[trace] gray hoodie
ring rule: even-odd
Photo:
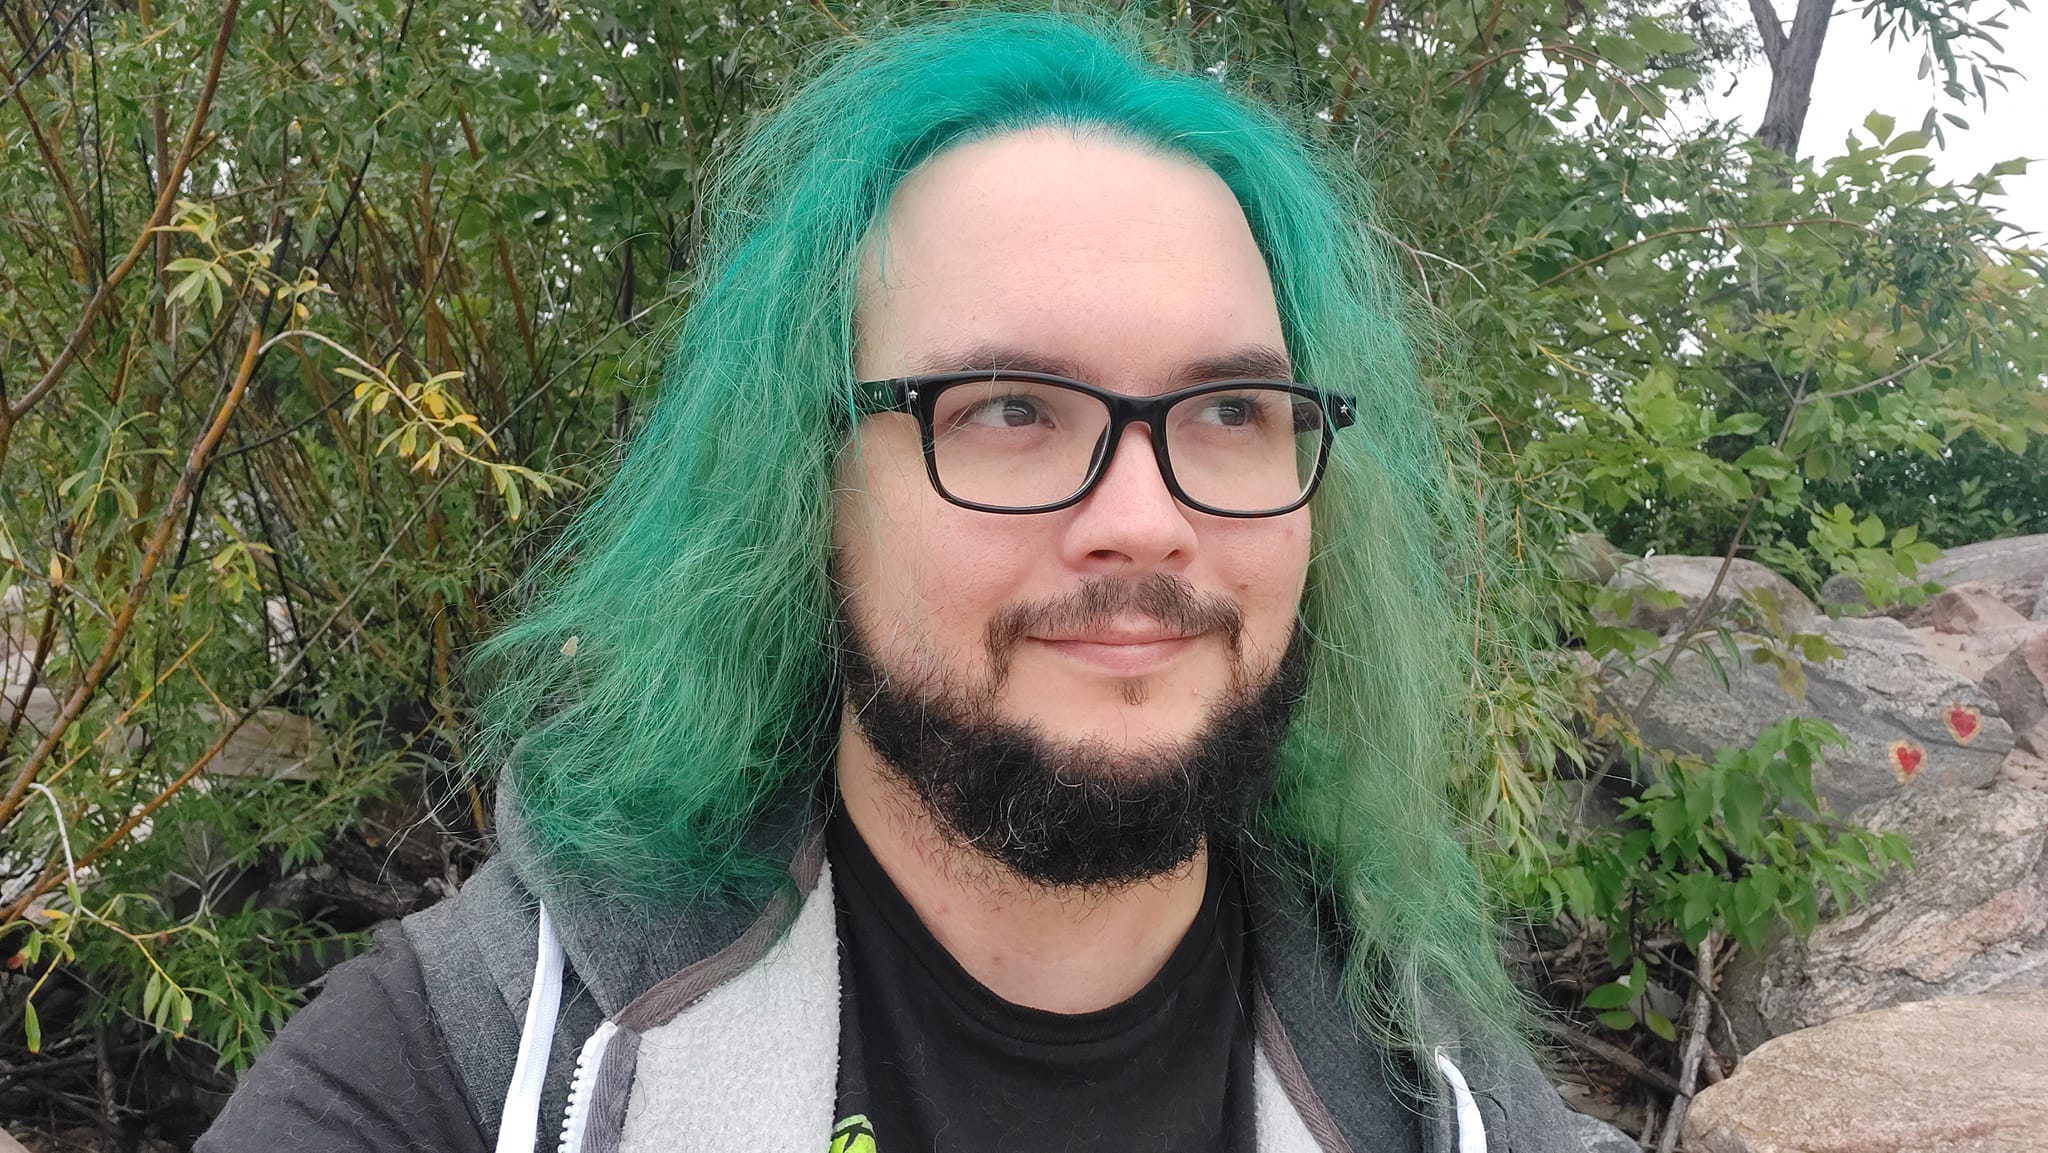
[[[526,1153],[820,1152],[833,1128],[839,1030],[837,942],[819,807],[805,794],[791,793],[756,824],[751,847],[790,863],[791,885],[763,906],[715,899],[665,911],[548,869],[507,796],[499,801],[500,852],[453,897],[382,934],[377,949],[331,973],[325,993],[300,1013],[251,1069],[197,1153],[288,1149]],[[1443,1030],[1417,1079],[1390,1075],[1400,1064],[1354,1025],[1338,986],[1343,957],[1330,923],[1264,871],[1245,868],[1253,947],[1254,1098],[1259,1153],[1383,1153],[1419,1142],[1422,1153],[1561,1153],[1583,1149],[1577,1120],[1521,1049]]]

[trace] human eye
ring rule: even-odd
[[[1046,423],[1050,414],[1038,398],[1021,395],[1003,395],[984,399],[964,412],[960,423],[977,425],[985,427],[1020,428]]]
[[[956,387],[943,394],[934,412],[935,425],[958,432],[985,432],[1009,430],[1053,430],[1066,424],[1060,396],[1030,382],[995,380]]]
[[[1203,397],[1192,415],[1196,422],[1230,428],[1257,427],[1264,424],[1269,418],[1270,400],[1258,394],[1242,394],[1220,393]]]

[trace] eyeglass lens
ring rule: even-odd
[[[1105,450],[1111,410],[1097,397],[1049,383],[996,378],[952,385],[936,398],[932,418],[933,460],[940,483],[954,498],[992,507],[1025,508],[1057,503],[1075,494],[1087,481]],[[1297,502],[1313,481],[1323,442],[1323,412],[1314,400],[1282,389],[1249,385],[1189,397],[1170,407],[1166,417],[1166,450],[1173,477],[1189,500],[1220,511],[1250,513],[1284,508]]]

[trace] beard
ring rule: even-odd
[[[1073,596],[1010,609],[993,620],[984,639],[991,673],[980,686],[963,689],[938,669],[899,674],[882,668],[843,601],[838,614],[837,659],[848,705],[886,771],[910,789],[945,837],[1027,880],[1046,887],[1114,889],[1162,876],[1189,862],[1204,845],[1234,832],[1263,797],[1278,767],[1280,747],[1307,680],[1309,643],[1298,625],[1274,669],[1256,682],[1245,673],[1238,611],[1227,599],[1201,596],[1183,579],[1162,574],[1138,583],[1091,577]],[[1014,647],[1037,628],[1085,629],[1107,623],[1132,610],[1188,633],[1216,632],[1230,649],[1228,689],[1197,732],[1177,744],[1123,749],[1098,740],[1054,741],[1036,724],[1002,718],[997,708]],[[1143,701],[1143,687],[1133,681],[1118,689],[1128,705]]]

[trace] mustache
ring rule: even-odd
[[[987,629],[986,644],[999,670],[1005,669],[1015,646],[1032,633],[1082,631],[1108,627],[1119,618],[1137,613],[1185,634],[1221,633],[1232,653],[1238,653],[1244,618],[1238,605],[1224,595],[1199,593],[1187,579],[1170,574],[1156,573],[1137,582],[1099,575],[1086,578],[1073,592],[1053,598],[1014,605],[995,615]]]

